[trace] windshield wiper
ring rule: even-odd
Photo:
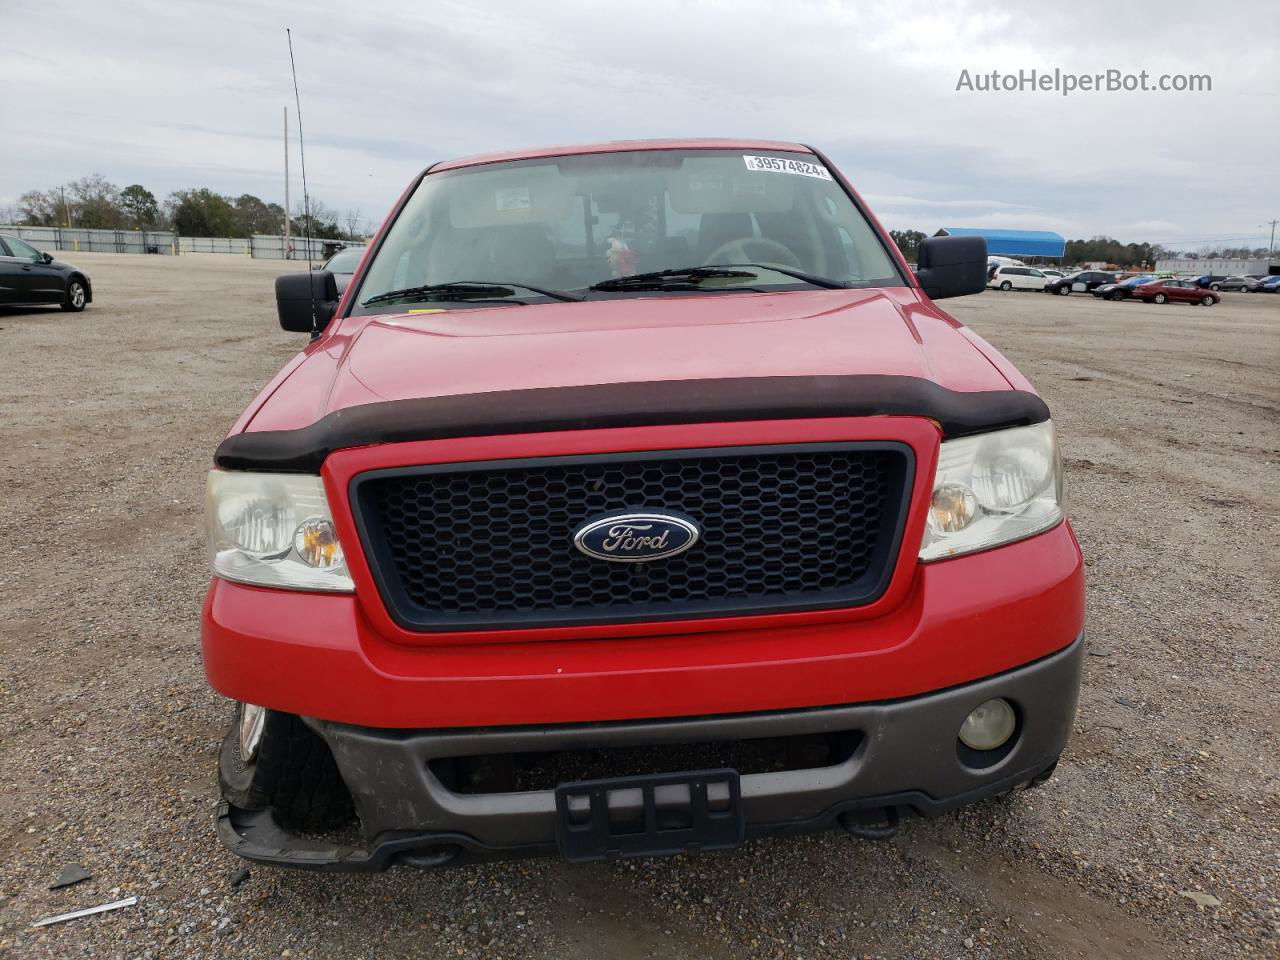
[[[745,263],[741,264],[728,264],[719,266],[731,268],[746,267],[767,270],[797,279],[815,286],[831,289],[848,289],[851,285],[846,282],[833,279],[786,267],[782,267],[769,264]]]
[[[720,267],[697,266],[699,267],[674,268],[613,278],[591,285],[588,289],[595,291],[652,290],[697,290],[702,280],[726,278],[757,279],[757,273]]]
[[[835,289],[848,288],[847,283],[788,268],[764,264],[744,263],[739,264],[709,265],[669,269],[615,278],[592,285],[589,289],[599,291],[644,290],[689,290],[704,289],[700,285],[703,280],[716,279],[759,279],[756,270],[764,270],[788,276],[819,287]]]
[[[501,299],[515,296],[515,288],[531,291],[558,301],[571,302],[581,301],[581,297],[562,291],[551,290],[523,283],[505,281],[498,283],[471,281],[457,281],[445,283],[423,285],[389,291],[362,301],[362,306],[401,300],[409,301],[487,299]]]

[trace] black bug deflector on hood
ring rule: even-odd
[[[873,416],[919,416],[937,421],[945,439],[1046,421],[1050,412],[1040,396],[1019,390],[967,392],[950,390],[924,378],[892,375],[737,378],[632,382],[501,391],[386,401],[342,408],[301,429],[239,433],[225,439],[216,451],[215,464],[224,469],[317,473],[326,456],[335,450],[368,445],[477,436],[715,422]]]

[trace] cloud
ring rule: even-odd
[[[1079,3],[1030,15],[985,4],[937,2],[920,15],[889,6],[829,2],[779,6],[758,0],[641,4],[394,2],[314,0],[300,16],[247,0],[188,5],[149,0],[70,1],[58,10],[78,24],[54,45],[6,44],[7,77],[35,95],[0,98],[0,202],[96,171],[121,184],[141,182],[160,195],[194,185],[282,200],[282,107],[296,124],[284,29],[293,15],[311,191],[328,205],[379,220],[414,174],[437,159],[523,146],[636,137],[734,135],[798,140],[823,147],[889,224],[932,230],[946,222],[1029,226],[1140,239],[1149,224],[1191,236],[1247,232],[1280,207],[1272,168],[1280,146],[1275,124],[1261,122],[1280,102],[1273,79],[1280,43],[1249,4],[1228,1],[1214,6],[1214,22],[1251,22],[1259,27],[1228,43],[1187,43],[1203,5],[1173,0],[1159,14],[1110,3]],[[955,91],[959,71],[1054,69],[1082,72],[1108,69],[1211,74],[1214,91],[1200,94],[980,94]],[[8,38],[39,37],[47,28],[47,9],[0,0],[0,28]],[[301,195],[295,130],[293,153],[294,195]]]

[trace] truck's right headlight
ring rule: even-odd
[[[1052,527],[1062,519],[1063,485],[1061,463],[1052,421],[942,442],[925,532],[919,556],[921,560],[931,561],[976,551],[1028,537]]]
[[[205,512],[212,572],[226,579],[254,585],[292,589],[349,592],[354,590],[320,476],[213,470],[208,477]]]

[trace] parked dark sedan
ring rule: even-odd
[[[1112,300],[1122,300],[1132,297],[1134,288],[1157,278],[1151,275],[1138,275],[1115,283],[1099,285],[1090,292],[1096,297]]]
[[[348,247],[336,252],[323,264],[321,269],[334,273],[338,293],[342,294],[345,290],[366,251],[366,247]]]
[[[47,253],[42,253],[19,238],[9,235],[0,235],[0,306],[23,306],[39,304],[59,304],[63,310],[79,312],[92,300],[92,289],[89,277],[84,272],[69,264],[55,259]]]
[[[1216,304],[1221,300],[1218,294],[1200,287],[1194,279],[1157,279],[1138,285],[1132,292],[1132,297],[1149,303],[1184,302],[1209,306]]]
[[[1045,292],[1063,295],[1068,295],[1074,292],[1091,292],[1099,286],[1116,283],[1116,275],[1100,271],[1083,271],[1046,283],[1044,287]]]

